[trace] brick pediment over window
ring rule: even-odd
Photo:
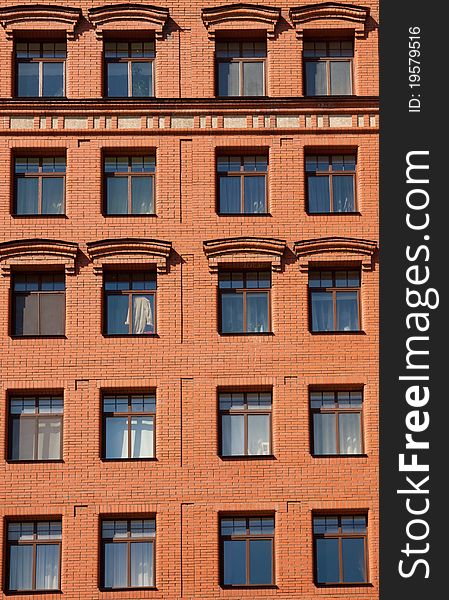
[[[359,263],[364,271],[371,271],[374,266],[374,258],[377,248],[377,244],[373,241],[360,239],[339,237],[328,237],[322,238],[298,241],[294,245],[294,250],[299,260],[299,264],[301,271],[307,271],[310,265],[315,265],[319,264],[323,266],[327,263]]]
[[[305,30],[310,29],[326,29],[347,28],[354,29],[356,37],[363,38],[366,34],[367,23],[370,11],[369,7],[332,2],[325,2],[320,4],[311,4],[303,6],[291,8],[289,12],[290,18],[295,26],[298,38],[302,38]]]
[[[281,271],[281,265],[282,257],[286,248],[286,241],[273,238],[241,237],[235,238],[228,238],[205,241],[203,245],[204,251],[209,261],[209,267],[211,272],[217,272],[219,268],[226,265],[231,266],[235,264],[254,263],[271,263],[271,267],[273,271]]]
[[[158,273],[166,273],[168,269],[168,260],[172,246],[170,242],[158,240],[126,238],[127,239],[110,239],[87,243],[88,254],[94,265],[94,273],[101,274],[105,265],[109,266],[127,264],[139,265],[143,264],[147,265],[151,264],[156,265]]]
[[[79,244],[57,240],[31,239],[24,239],[5,242],[0,245],[0,265],[3,276],[10,276],[11,268],[20,267],[52,267],[56,266],[63,267],[68,275],[75,275],[75,262]]]
[[[0,22],[6,32],[7,37],[11,40],[15,33],[19,31],[42,30],[47,30],[65,32],[69,39],[73,39],[75,34],[75,28],[81,16],[81,9],[64,6],[41,4],[32,4],[28,5],[19,5],[0,8]]]
[[[214,38],[216,31],[230,31],[235,30],[241,32],[242,29],[258,29],[266,31],[269,38],[274,37],[275,33],[275,28],[281,15],[281,9],[273,7],[261,5],[240,3],[202,9],[202,19],[208,31],[210,38]]]
[[[109,31],[116,32],[126,30],[134,31],[153,30],[157,39],[163,38],[163,28],[169,16],[169,10],[166,8],[143,4],[131,4],[105,5],[89,9],[88,14],[89,19],[95,29],[98,38],[102,37],[104,31]]]

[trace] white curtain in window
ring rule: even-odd
[[[152,576],[153,568],[152,563],[153,559],[152,554],[152,542],[133,543],[131,545],[131,586],[136,587],[144,587],[153,585],[153,580]]]
[[[40,418],[38,424],[38,459],[51,459],[55,460],[61,458],[60,453],[61,419],[59,418]]]
[[[131,454],[133,458],[149,458],[153,457],[153,435],[154,437],[153,421],[153,417],[133,417],[131,421]]]
[[[320,455],[321,454],[336,454],[336,431],[335,414],[314,414],[314,454]]]
[[[35,438],[35,432],[36,422],[34,418],[28,418],[24,417],[19,420],[13,420],[18,427],[18,442],[19,448],[17,457],[14,452],[14,458],[18,458],[20,460],[34,460]]]
[[[106,588],[124,588],[128,587],[127,576],[127,543],[106,543],[105,545],[104,584]]]
[[[340,451],[343,454],[361,454],[361,442],[360,419],[360,414],[354,413],[350,413],[348,414],[341,414],[339,418]]]
[[[51,590],[58,589],[59,585],[59,545],[54,544],[50,545],[44,544],[38,544],[36,547],[36,589]]]
[[[11,546],[10,551],[10,567],[9,588],[11,591],[20,590],[28,590],[32,588],[32,546],[23,545],[21,546]]]
[[[133,296],[133,334],[140,334],[145,333],[146,326],[153,327],[154,323],[152,306],[149,298],[145,296]],[[129,326],[129,309],[125,323],[125,324]]]

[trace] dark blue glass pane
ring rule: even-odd
[[[239,63],[221,62],[218,65],[218,92],[220,96],[239,96]]]
[[[355,331],[359,330],[358,309],[358,297],[357,292],[337,292],[337,298],[336,302],[337,306],[337,331]]]
[[[128,67],[127,63],[107,63],[106,67],[107,75],[107,95],[110,97],[128,97]]]
[[[339,583],[339,568],[338,545],[338,539],[316,539],[316,556],[317,578],[317,583]]]
[[[266,213],[265,188],[265,176],[244,177],[244,213]]]
[[[223,214],[230,213],[241,213],[241,178],[237,176],[236,177],[230,176],[231,177],[221,176],[219,179],[219,212]]]
[[[38,63],[18,63],[18,97],[39,97],[39,67]]]
[[[129,325],[125,324],[128,318],[128,296],[116,295],[108,295],[106,298],[106,312],[107,316],[106,331],[107,334],[129,334]]]
[[[364,539],[360,538],[355,538],[353,539],[342,539],[342,546],[343,574],[343,581],[347,583],[359,583],[366,581],[365,560]]]
[[[272,540],[252,540],[250,543],[250,584],[257,585],[268,585],[272,583]]]
[[[59,177],[44,177],[42,180],[42,214],[62,214],[64,211],[64,179]]]
[[[243,332],[243,296],[240,294],[231,294],[223,293],[221,298],[222,302],[222,333],[236,333]]]
[[[154,214],[153,195],[153,177],[141,176],[140,177],[131,177],[132,197],[131,205],[132,207],[132,214]]]
[[[223,543],[223,563],[224,567],[223,580],[224,585],[246,585],[246,542],[242,541],[229,541],[225,540]]]
[[[9,589],[11,591],[32,590],[33,565],[33,549],[32,545],[14,545],[10,547]]]
[[[152,93],[152,64],[149,62],[134,62],[131,67],[132,71],[132,97],[149,97]]]
[[[307,179],[308,183],[308,195],[309,213],[330,213],[330,199],[329,178],[326,176],[315,176],[309,175]]]
[[[311,297],[312,323],[312,331],[333,331],[334,329],[332,294],[325,292],[312,292]]]
[[[354,203],[354,185],[353,176],[333,176],[333,200],[334,206],[333,208],[334,212],[352,212],[355,210]]]
[[[128,177],[108,177],[106,182],[107,188],[106,192],[107,196],[107,203],[106,210],[107,214],[128,214]]]
[[[308,61],[306,64],[306,96],[327,95],[327,86],[326,63],[322,62],[312,62]]]
[[[246,332],[254,332],[261,333],[269,331],[268,304],[268,294],[264,291],[259,293],[255,293],[247,294],[247,315]]]
[[[38,178],[21,178],[23,177],[17,179],[17,188],[16,211],[18,215],[34,214],[38,213]]]
[[[43,63],[43,91],[42,93],[44,97],[60,97],[64,95],[64,77],[63,73],[64,69],[64,63],[54,62],[56,63]]]

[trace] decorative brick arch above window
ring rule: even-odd
[[[369,7],[332,2],[325,2],[320,4],[313,4],[292,8],[290,9],[289,14],[290,18],[295,26],[298,38],[302,38],[305,29],[328,28],[350,28],[355,30],[355,36],[362,39],[366,34],[367,23],[370,12]]]
[[[65,32],[68,39],[73,39],[75,35],[75,28],[81,17],[82,11],[78,8],[64,6],[40,4],[32,4],[28,5],[19,5],[0,8],[0,22],[5,30],[8,39],[12,39],[15,33],[19,31],[46,30]]]
[[[371,271],[374,266],[374,256],[377,249],[377,245],[375,241],[351,238],[335,237],[322,238],[299,241],[294,243],[294,251],[298,258],[301,271],[308,271],[310,265],[320,265],[340,263],[359,263],[364,271]]]
[[[271,267],[273,271],[281,271],[281,265],[282,257],[286,248],[286,241],[273,238],[241,237],[235,238],[228,238],[205,241],[203,245],[204,251],[209,261],[209,270],[214,273],[217,272],[220,267],[225,265],[257,263],[271,263]]]
[[[269,38],[275,37],[275,28],[281,15],[281,9],[262,5],[242,3],[223,5],[217,7],[202,9],[202,18],[211,39],[215,37],[216,31],[225,31],[234,30],[241,31],[245,29],[260,29],[266,31]]]
[[[168,261],[172,246],[171,242],[158,240],[144,239],[125,238],[123,239],[110,239],[92,242],[87,244],[88,257],[92,260],[95,274],[102,274],[104,265],[118,265],[127,264],[131,265],[152,264],[156,265],[158,273],[166,273],[168,269]]]
[[[161,39],[163,36],[163,29],[169,16],[169,10],[166,8],[143,4],[137,4],[132,3],[126,4],[106,5],[93,8],[88,10],[88,16],[90,21],[94,27],[98,38],[103,38],[103,31],[112,31],[116,32],[125,30],[136,31],[154,30],[156,39]]]
[[[72,242],[68,242],[57,240],[33,239],[24,239],[5,242],[0,244],[0,263],[3,276],[9,276],[11,272],[11,268],[20,267],[52,267],[56,266],[64,268],[67,275],[75,275],[75,262],[78,250],[78,244]]]

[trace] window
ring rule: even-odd
[[[268,164],[267,156],[261,155],[254,156],[221,156],[217,157],[219,207],[219,214],[254,214],[267,212],[266,183]]]
[[[272,396],[270,392],[247,393],[241,392],[221,392],[219,396],[219,405],[221,425],[221,456],[262,456],[271,454],[271,420]]]
[[[156,286],[156,273],[150,272],[120,272],[107,272],[104,277],[105,315],[105,334],[112,335],[128,335],[155,334],[155,308]]]
[[[311,313],[311,324],[313,332],[360,331],[359,306],[360,282],[360,272],[355,270],[337,270],[335,271],[310,271],[309,276],[309,282]]]
[[[106,93],[107,97],[149,97],[154,95],[153,88],[153,62],[155,55],[155,45],[153,41],[145,42],[106,42],[104,51],[105,55]]]
[[[311,96],[342,95],[353,95],[352,70],[352,65],[354,53],[353,45],[353,41],[349,40],[336,41],[323,41],[305,41],[303,54],[305,65],[306,95]]]
[[[65,77],[66,43],[37,43],[17,42],[15,48],[17,75],[17,84],[16,89],[18,97],[61,97],[65,95]]]
[[[313,424],[313,455],[348,455],[361,454],[363,450],[362,431],[362,391],[312,391],[310,395],[310,402]]]
[[[13,315],[13,321],[12,334],[18,336],[52,336],[63,335],[65,330],[65,277],[63,273],[54,273],[49,272],[38,274],[17,273],[13,277],[12,303]]]
[[[271,331],[270,307],[271,271],[221,271],[219,275],[219,288],[221,300],[221,333],[262,333]]]
[[[224,586],[257,586],[272,585],[274,581],[273,554],[274,536],[274,517],[223,517],[220,522],[221,532],[222,558],[222,582]]]
[[[334,516],[317,516],[313,518],[313,528],[315,548],[316,580],[317,584],[327,584],[331,585],[365,583],[367,582],[367,562],[366,558],[367,530],[367,515],[354,515]]]
[[[10,398],[9,448],[8,459],[14,461],[33,461],[60,460],[62,456],[62,438],[63,398],[59,395],[46,395],[42,396],[14,396]]]
[[[252,42],[216,42],[216,49],[217,70],[218,82],[218,96],[265,96],[265,65],[267,53],[265,41],[254,41]]]
[[[118,157],[105,157],[104,165],[105,181],[105,211],[107,215],[113,215],[154,214],[154,188],[155,156],[136,156],[130,157],[120,156]]]
[[[60,590],[60,566],[62,531],[62,521],[47,521],[27,522],[9,522],[7,528],[7,537],[9,568],[8,591],[25,591]]]
[[[154,550],[156,527],[155,519],[138,519],[124,520],[102,520],[102,541],[103,565],[102,584],[105,589],[117,589],[154,587],[155,574],[154,569]]]
[[[308,212],[313,214],[321,213],[355,212],[355,182],[356,160],[354,155],[319,155],[306,157],[306,170],[308,205]]]
[[[155,426],[156,398],[154,393],[130,395],[123,394],[117,395],[105,394],[103,399],[104,458],[109,459],[136,459],[155,458]]]
[[[65,157],[26,158],[15,158],[15,215],[58,215],[64,213],[64,198],[66,163]]]

